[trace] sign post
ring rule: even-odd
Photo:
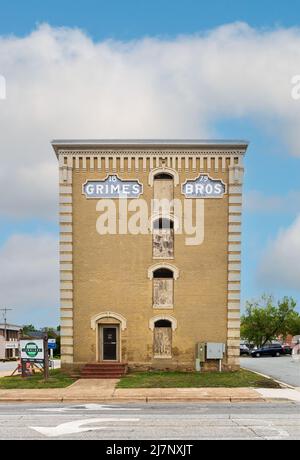
[[[48,339],[48,350],[50,350],[50,355],[52,361],[53,359],[53,353],[56,348],[56,339]]]
[[[48,380],[49,376],[49,363],[48,346],[48,336],[46,333],[44,336],[44,373],[44,379],[47,380]]]

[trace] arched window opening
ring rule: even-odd
[[[159,173],[154,176],[154,180],[169,180],[173,181],[173,176],[171,174],[165,173]]]
[[[173,182],[175,188],[179,183],[179,175],[177,170],[169,167],[163,166],[163,167],[152,169],[149,174],[149,184],[152,188],[154,186],[154,182],[160,180],[168,180]]]
[[[166,320],[159,320],[155,322],[154,333],[154,342],[153,346],[154,350],[154,358],[159,359],[167,359],[172,357],[172,325],[170,321]]]
[[[157,200],[168,200],[172,202],[174,198],[174,179],[172,175],[167,173],[159,173],[154,176],[154,199]]]
[[[172,270],[165,268],[160,268],[156,270],[155,270],[153,274],[153,278],[172,278],[172,279],[174,278],[174,274]]]
[[[165,268],[161,268],[156,270],[153,274],[153,308],[173,308],[173,300],[174,278],[174,273],[170,270]]]
[[[165,218],[161,218],[154,221],[153,226],[153,257],[160,259],[174,258],[174,222],[170,219]]]
[[[168,320],[160,320],[156,321],[154,325],[156,329],[157,328],[168,328],[166,327],[172,328],[172,323]]]

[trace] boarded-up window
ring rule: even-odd
[[[164,279],[157,278],[153,279],[153,306],[156,307],[172,307],[173,305],[173,279]]]
[[[172,331],[171,324],[167,321],[159,321],[155,324],[154,333],[154,358],[171,358],[172,354]],[[170,324],[163,324],[168,323]]]
[[[153,212],[159,214],[167,215],[173,212],[174,207],[173,204],[174,195],[173,186],[173,177],[169,175],[165,174],[157,174],[154,179],[154,205]]]
[[[154,177],[154,199],[167,199],[171,201],[173,200],[173,177],[165,174],[161,174]]]
[[[162,218],[155,221],[153,227],[153,257],[158,258],[170,258],[174,257],[174,235],[173,222],[168,219]]]

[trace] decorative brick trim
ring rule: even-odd
[[[240,340],[240,329],[228,329],[227,332],[227,338],[229,339]]]
[[[174,332],[177,328],[177,319],[172,316],[164,314],[160,315],[157,315],[153,317],[149,320],[149,329],[153,331],[154,330],[154,326],[157,321],[164,320],[170,321],[172,325],[172,329]]]
[[[127,319],[122,315],[118,313],[110,311],[105,311],[99,313],[95,315],[91,318],[91,329],[95,330],[97,323],[102,320],[100,319],[107,318],[112,318],[117,320],[120,321],[121,327],[123,331],[127,328]]]
[[[229,184],[228,191],[229,195],[228,202],[228,289],[227,320],[227,363],[230,365],[239,365],[240,320],[240,291],[241,287],[240,283],[241,277],[241,231],[242,209],[242,194],[243,172],[242,159],[240,156],[238,164],[231,164],[229,167]]]
[[[149,174],[148,182],[150,186],[153,186],[154,184],[154,179],[157,174],[163,173],[171,175],[173,178],[174,186],[176,187],[179,183],[179,175],[177,171],[176,170],[169,167],[164,167],[160,168],[156,168],[151,170]]]
[[[62,337],[61,340],[61,344],[62,346],[69,345],[73,346],[73,338],[66,337]]]
[[[73,319],[69,319],[61,318],[61,327],[73,327]]]
[[[228,317],[228,320],[236,319],[240,320],[240,311],[238,310],[239,311],[232,312],[228,312],[227,319]]]
[[[240,291],[240,282],[236,282],[228,284],[228,291]]]
[[[204,170],[217,172],[220,170],[225,171],[228,166],[233,167],[240,167],[245,151],[244,149],[213,150],[207,149],[200,150],[178,149],[175,150],[158,148],[158,150],[147,149],[143,150],[135,150],[117,149],[107,150],[103,149],[87,150],[79,150],[60,149],[57,151],[60,159],[60,167],[67,165],[69,169],[75,168],[76,172],[81,169],[84,171],[88,170],[93,171],[97,168],[100,172],[102,169],[115,171],[119,168],[122,173],[124,170],[131,171],[133,166],[136,171],[142,170],[143,171],[166,167],[176,169],[179,173],[183,168],[187,171],[204,171]],[[62,170],[61,178],[66,178],[68,170]],[[238,188],[236,188],[234,193],[238,193]]]
[[[241,214],[242,212],[242,204],[233,204],[235,205],[230,204],[229,207],[229,213],[232,214]]]
[[[242,219],[241,215],[237,215],[229,214],[229,224],[236,223],[241,223],[241,217]]]
[[[71,310],[61,309],[61,318],[73,318],[73,310],[69,309]]]
[[[148,268],[148,277],[151,281],[153,279],[153,275],[154,271],[159,270],[157,269],[163,268],[168,269],[172,271],[174,275],[174,280],[176,280],[179,278],[179,274],[180,274],[179,270],[176,266],[169,263],[163,262],[159,263],[157,263]]]
[[[65,336],[74,338],[73,337],[73,327],[62,327],[61,330],[61,336]]]
[[[60,239],[60,299],[61,321],[61,355],[62,363],[73,363],[73,262],[73,247],[72,243],[73,239],[72,212],[72,187],[73,157],[66,157],[59,155],[59,170],[60,184],[59,193]],[[86,161],[84,161],[82,166],[86,168]]]

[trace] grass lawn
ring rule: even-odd
[[[270,379],[267,379],[252,372],[240,369],[240,371],[232,372],[209,372],[205,373],[187,372],[162,372],[158,371],[146,372],[132,372],[122,377],[116,388],[190,388],[221,387],[233,388],[244,387],[276,388],[280,388],[279,384]]]
[[[0,378],[0,389],[34,389],[57,388],[64,388],[72,384],[76,380],[63,373],[60,369],[50,371],[49,380],[44,381],[43,374],[36,374],[31,377],[23,378],[19,375],[11,377],[4,377]]]

